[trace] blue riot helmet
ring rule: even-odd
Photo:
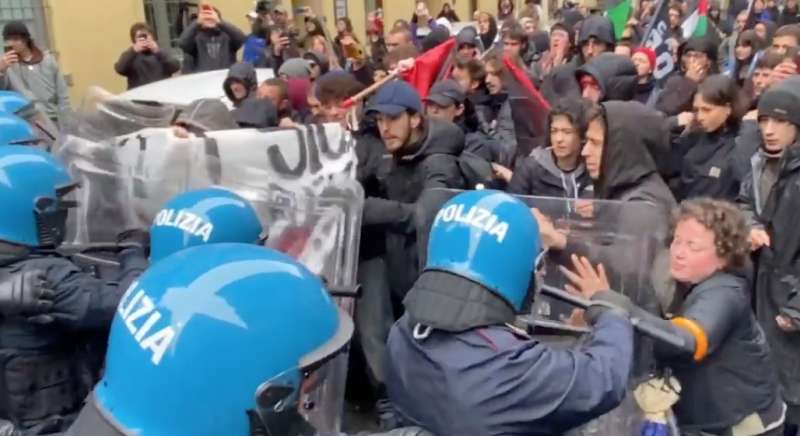
[[[29,107],[32,103],[28,98],[17,92],[4,90],[0,90],[0,111],[9,114],[16,114]]]
[[[290,257],[271,249],[250,244],[220,243],[187,248],[155,263],[127,290],[120,303],[111,326],[105,372],[67,436],[177,436],[247,436],[253,434],[290,436],[332,431],[310,425],[309,414],[339,414],[340,408],[316,401],[321,390],[338,390],[342,398],[344,377],[338,378],[331,364],[343,361],[341,351],[347,346],[353,331],[352,321],[333,301],[318,277]]]
[[[256,212],[250,203],[240,196],[228,190],[220,188],[207,188],[185,192],[171,199],[158,213],[151,226],[151,261],[157,261],[177,251],[196,245],[224,242],[258,243],[262,238],[263,229]]]
[[[15,115],[6,113],[0,114],[0,145],[24,145],[37,143],[39,140],[33,129],[27,121]]]
[[[57,246],[63,241],[68,210],[74,203],[63,199],[76,185],[72,183],[66,168],[47,152],[32,147],[18,146],[0,146],[0,202],[4,210],[0,214],[0,240],[14,244],[31,247],[48,247]]]
[[[483,286],[502,298],[518,312],[526,305],[536,264],[541,251],[538,225],[529,208],[523,202],[503,192],[491,190],[479,190],[460,193],[448,201],[437,213],[429,236],[427,261],[425,271],[435,270],[448,272],[466,278]]]

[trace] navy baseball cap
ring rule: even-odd
[[[419,95],[415,89],[405,81],[399,80],[393,80],[380,87],[376,94],[372,99],[372,103],[367,112],[376,112],[394,117],[406,111],[410,111],[416,113],[422,113],[422,103]]]
[[[461,86],[455,81],[451,79],[447,79],[438,82],[433,85],[426,100],[424,101],[433,103],[441,107],[447,107],[458,104],[463,104],[467,97],[465,92]]]

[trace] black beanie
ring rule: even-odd
[[[31,37],[30,33],[27,27],[23,22],[19,21],[12,21],[7,23],[4,27],[3,31],[3,35],[4,41],[14,36],[22,37],[29,40]]]
[[[758,117],[769,117],[788,122],[800,127],[800,100],[797,94],[791,92],[787,89],[777,88],[767,90],[760,98],[758,105]]]

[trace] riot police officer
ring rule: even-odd
[[[190,435],[194,436],[299,435],[331,434],[339,420],[344,383],[341,351],[345,350],[353,332],[353,321],[331,299],[319,278],[293,259],[274,250],[249,244],[220,243],[187,248],[157,261],[123,297],[111,328],[106,374],[94,390],[67,436]],[[422,436],[420,429],[391,433]]]
[[[213,187],[188,191],[178,195],[169,200],[156,215],[150,229],[151,244],[150,251],[150,261],[155,262],[173,253],[189,247],[206,244],[225,242],[254,243],[259,244],[263,242],[266,234],[255,210],[249,202],[237,194],[224,188]]]
[[[388,342],[390,369],[387,383],[389,395],[402,421],[407,424],[419,425],[439,435],[561,434],[611,410],[623,399],[632,364],[633,332],[629,318],[630,300],[612,291],[600,280],[587,280],[585,284],[596,288],[586,315],[594,333],[579,349],[557,349],[532,338],[512,326],[516,316],[531,304],[535,291],[534,269],[541,256],[538,225],[527,206],[508,194],[486,190],[464,192],[451,199],[439,210],[430,233],[426,266],[404,301],[406,312],[392,328]]]
[[[4,209],[0,217],[0,369],[0,418],[13,425],[24,434],[45,434],[66,429],[93,382],[86,372],[78,349],[82,333],[108,328],[118,302],[124,291],[146,267],[144,248],[147,242],[145,232],[125,231],[122,240],[126,247],[119,254],[121,267],[117,276],[108,281],[99,280],[84,272],[69,260],[56,254],[55,250],[63,241],[68,210],[73,204],[64,197],[75,187],[64,167],[46,152],[31,147],[3,146],[0,150],[0,201]]]

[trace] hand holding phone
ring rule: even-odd
[[[0,59],[0,72],[4,72],[10,66],[19,62],[19,55],[8,46],[5,46],[5,51],[4,55]]]

